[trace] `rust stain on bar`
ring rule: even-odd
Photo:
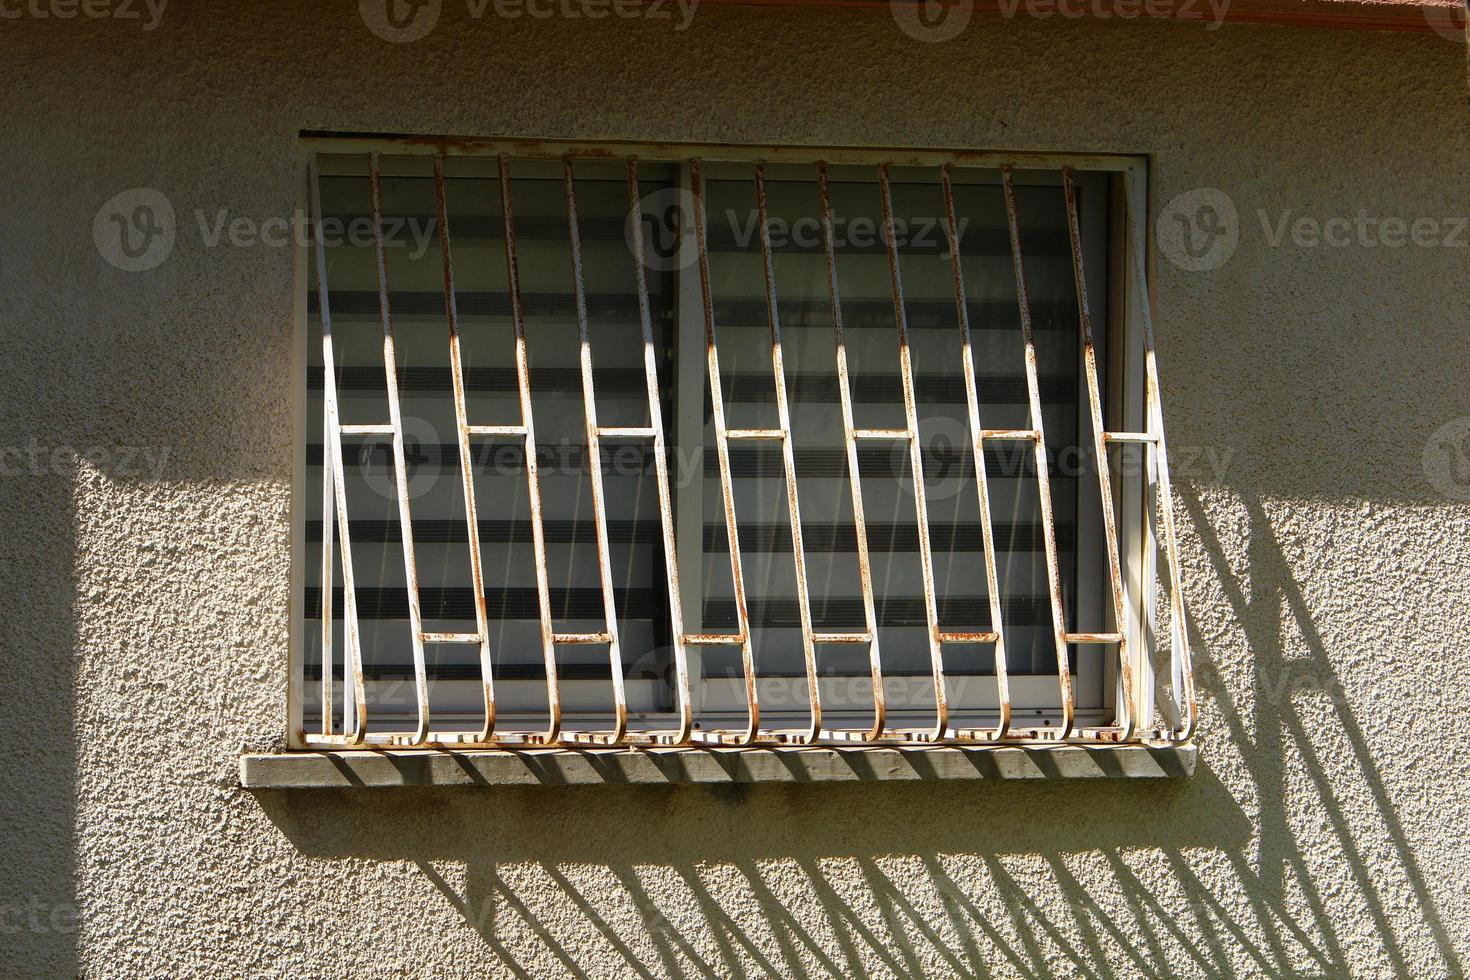
[[[1074,701],[1070,673],[1069,652],[1066,644],[1059,564],[1056,546],[1048,461],[1037,371],[1037,356],[1034,341],[1019,229],[1019,221],[1011,166],[1002,166],[1001,173],[1024,352],[1029,415],[1035,428],[1034,450],[1037,473],[1037,482],[1058,670],[1062,717],[1056,738],[1065,740],[1071,732],[1075,717]]]
[[[755,186],[775,399],[779,429],[775,431],[781,446],[799,617],[808,690],[810,725],[804,741],[807,745],[814,743],[821,732],[821,706],[813,637],[813,630],[792,435],[774,271],[764,164],[759,162],[755,166]]]
[[[587,309],[581,241],[577,213],[573,164],[569,157],[564,162],[564,186],[568,223],[572,274],[579,343],[579,358],[587,447],[588,469],[592,494],[600,582],[604,612],[605,631],[600,634],[561,634],[559,642],[587,644],[607,642],[614,707],[614,729],[606,736],[611,743],[621,742],[626,731],[628,714],[624,682],[621,649],[617,631],[615,598],[612,578],[600,444],[600,432],[596,410],[594,377]]]
[[[997,685],[998,723],[988,737],[998,740],[1007,736],[1012,711],[1003,631],[1001,602],[984,442],[987,433],[1002,433],[1008,430],[984,430],[981,424],[966,294],[958,229],[954,205],[951,168],[946,164],[940,172],[957,315],[966,398],[967,421],[971,434],[971,448],[976,479],[978,510],[982,531],[982,548],[990,610],[991,628],[990,633],[973,635],[994,637],[993,659]],[[962,634],[949,634],[954,638],[949,642],[967,642],[959,638]],[[993,642],[989,640],[975,639],[968,642]],[[1027,429],[1028,437],[1036,435]]]
[[[1087,294],[1075,181],[1071,167],[1062,170],[1068,232],[1077,302],[1090,416],[1093,429],[1098,480],[1115,634],[1071,634],[1065,639],[1073,643],[1117,643],[1122,697],[1118,713],[1121,739],[1130,739],[1137,724],[1132,663],[1126,635],[1126,618],[1119,542],[1113,502],[1112,487],[1093,333]]]
[[[378,153],[370,153],[369,158],[369,176],[378,292],[383,338],[383,356],[388,404],[392,430],[392,451],[403,555],[414,667],[414,683],[418,714],[417,726],[410,744],[424,744],[429,733],[429,704],[416,563],[412,537],[412,524],[397,373],[396,350],[391,321]]]
[[[825,162],[817,162],[817,177],[821,213],[820,221],[829,292],[832,308],[835,356],[854,527],[865,625],[863,636],[869,644],[870,675],[873,689],[874,721],[867,734],[868,740],[876,740],[884,733],[886,721],[886,696],[877,627],[868,539],[862,490],[839,284],[836,263],[833,221],[827,166]]]
[[[878,170],[883,222],[890,273],[905,417],[908,440],[927,628],[936,703],[936,723],[931,737],[937,742],[949,735],[949,712],[938,617],[923,468],[923,451],[920,438],[906,315],[888,164],[880,164]],[[1035,392],[1034,363],[1031,383]]]
[[[690,188],[695,210],[694,221],[705,336],[707,370],[730,563],[747,701],[748,725],[738,744],[750,744],[759,730],[759,710],[749,621],[731,473],[714,315],[714,310],[707,244],[706,208],[700,160],[690,160]]]
[[[436,208],[440,237],[451,374],[469,557],[475,614],[479,651],[484,719],[476,741],[492,742],[495,725],[496,707],[493,680],[493,662],[489,641],[489,630],[472,463],[469,424],[467,414],[456,297],[443,160],[441,156],[434,159],[434,177]]]
[[[516,374],[522,427],[524,431],[524,455],[533,545],[539,618],[548,693],[548,727],[540,739],[552,745],[559,740],[561,728],[561,708],[546,562],[546,549],[542,519],[538,468],[530,387],[528,355],[520,290],[518,258],[511,189],[510,159],[502,154],[497,161],[505,236],[505,252],[507,272],[507,290],[515,342]]]
[[[693,725],[692,699],[674,527],[667,454],[657,370],[657,351],[654,339],[645,268],[646,260],[642,229],[637,157],[628,156],[626,163],[634,278],[640,319],[646,391],[654,458],[671,627],[675,660],[675,678],[679,710],[679,728],[671,734],[647,734],[648,738],[680,744],[688,741]]]

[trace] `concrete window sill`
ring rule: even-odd
[[[247,754],[240,758],[241,785],[250,789],[335,789],[356,787],[758,783],[1127,778],[1179,778],[1194,774],[1197,750],[1192,743],[1147,745],[976,746],[728,748],[470,750],[466,751],[359,751]]]

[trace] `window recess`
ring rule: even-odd
[[[1144,170],[1136,159],[764,148],[395,142],[327,137],[306,142],[302,171],[314,240],[301,268],[302,374],[291,730],[296,747],[1028,743],[1188,740],[1196,716],[1146,286]]]

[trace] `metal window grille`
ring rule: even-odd
[[[341,139],[310,148],[305,163],[320,348],[321,504],[314,530],[321,561],[304,620],[319,621],[310,671],[298,664],[292,690],[300,744],[316,747],[759,744],[1116,741],[1190,738],[1196,715],[1147,287],[1142,182],[1137,162],[1110,158],[1006,158],[977,154],[471,143],[362,145]],[[966,493],[978,511],[978,547],[966,553],[985,595],[966,616],[985,628],[948,622],[953,607],[936,586],[921,402],[925,382],[915,370],[893,172],[936,191],[952,292],[951,328],[958,337]],[[1102,543],[1100,592],[1110,626],[1087,631],[1068,624],[1046,428],[1047,379],[1040,370],[1017,184],[1021,173],[1057,189],[1065,240],[1056,257],[1071,278],[1081,390]],[[535,246],[559,236],[569,271],[553,313],[575,326],[576,375],[559,378],[563,395],[578,395],[591,540],[596,556],[590,603],[552,586],[548,549],[572,537],[587,543],[589,523],[545,518],[533,390],[539,382],[526,323],[550,293],[524,283],[512,167],[535,162],[544,193],[558,174],[565,221],[559,232],[539,216],[526,224]],[[851,523],[813,528],[802,514],[802,471],[782,319],[793,307],[778,277],[768,168],[802,167],[816,187],[818,252],[824,268],[830,372],[818,379],[840,412],[840,473]],[[747,168],[754,197],[753,259],[758,263],[772,414],[768,425],[730,425],[727,387],[755,385],[722,367],[719,299],[711,271],[710,168],[733,162]],[[899,426],[859,424],[833,202],[834,171],[864,170],[877,186],[897,384],[877,385],[902,417]],[[1046,590],[1034,619],[1055,650],[1055,702],[1044,724],[1017,720],[1006,646],[1008,605],[997,556],[1022,531],[995,521],[990,468],[996,447],[1019,447],[1033,471]],[[956,181],[978,171],[995,177],[1005,212],[1000,252],[1009,260],[1022,362],[1024,425],[989,424],[972,338],[976,305],[967,295],[966,240],[956,209]],[[640,401],[647,412],[636,424],[602,422],[593,333],[609,302],[587,284],[605,271],[587,259],[587,227],[607,228],[608,216],[579,217],[578,168],[621,168],[633,304],[639,350],[616,377],[625,407]],[[1079,172],[1104,173],[1117,191],[1120,309],[1137,330],[1130,357],[1141,403],[1112,414],[1140,421],[1135,429],[1107,428],[1079,200]],[[702,329],[704,378],[691,377],[686,357],[670,380],[651,280],[639,159],[671,167],[685,193],[693,261],[674,275]],[[922,592],[911,616],[921,634],[932,702],[924,711],[890,706],[882,629],[894,602],[872,572],[874,538],[912,540]],[[442,306],[393,287],[382,155],[415,159],[430,197]],[[720,519],[683,536],[664,415],[669,381],[687,391],[704,386]],[[449,397],[455,440],[434,448],[458,470],[458,521],[414,522],[409,440],[401,395],[405,385]],[[323,169],[346,161],[363,172],[374,291],[344,290],[333,286],[332,214],[324,210]],[[407,708],[382,725],[369,702],[365,647],[364,618],[385,609],[408,626],[402,681]],[[779,602],[797,635],[805,705],[763,713],[760,623]],[[665,710],[630,711],[624,625],[633,606],[668,635]],[[814,529],[827,546],[854,553],[859,594],[854,627],[835,628],[813,609],[808,542]],[[506,395],[499,418],[479,417],[485,399],[467,396],[465,302],[509,322],[510,368],[471,368]],[[748,450],[774,453],[773,474],[784,490],[786,522],[742,527],[735,492]],[[346,440],[383,440],[387,508],[375,522],[350,509]],[[870,705],[824,716],[822,657],[832,648],[863,650]],[[463,543],[470,601],[457,605],[440,590],[421,591],[416,537]],[[1076,720],[1073,649],[1105,648],[1114,688],[1109,718],[1088,726]],[[471,648],[478,659],[456,675],[476,685],[478,711],[435,714],[428,649]],[[610,517],[604,445],[633,446],[650,464],[653,503],[634,502]],[[981,725],[952,711],[945,668],[987,649],[992,706]],[[878,450],[912,499],[912,527],[869,523],[863,487]],[[408,314],[437,325],[447,346],[447,371],[424,383],[425,368],[401,364],[394,325]],[[496,542],[530,536],[533,589],[491,589],[484,556],[486,530]],[[704,656],[733,658],[739,710],[699,719]],[[499,208],[451,214],[445,166],[475,160]],[[521,498],[478,492],[474,462],[484,446],[502,447],[518,465]],[[637,597],[616,587],[614,543],[646,545],[658,589]],[[751,594],[743,548],[790,559],[791,595]],[[496,657],[493,619],[518,614],[535,627],[520,642],[540,650],[540,670]],[[468,225],[477,268],[497,249],[504,276],[494,290],[465,289],[455,232]],[[1166,639],[1171,711],[1154,710],[1151,650],[1156,618]],[[360,588],[353,540],[391,543],[401,554],[401,569],[382,551],[372,583]],[[359,391],[381,385],[378,418],[344,423],[341,384]],[[728,566],[728,595],[701,574],[691,595],[680,547]],[[502,709],[502,692],[516,683],[545,689],[541,718]],[[604,685],[605,711],[567,711],[565,685]],[[1132,485],[1109,462],[1118,445],[1141,449],[1144,466]],[[1169,581],[1169,602],[1155,609],[1153,541],[1157,540]],[[568,667],[559,651],[606,648],[606,669],[583,657]],[[1118,513],[1131,508],[1139,544],[1126,553]],[[345,308],[359,316],[353,337],[338,336],[332,318]],[[361,363],[370,338],[380,349],[373,369]],[[431,621],[456,618],[474,628],[435,629]],[[343,343],[357,351],[353,365],[338,367]],[[690,608],[703,610],[704,627],[686,628]],[[622,519],[652,510],[648,523]]]

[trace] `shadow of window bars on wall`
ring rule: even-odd
[[[293,673],[293,744],[319,748],[1123,742],[1189,739],[1196,715],[1145,272],[1143,163],[1129,158],[1003,158],[984,154],[460,143],[447,147],[332,139],[310,142],[303,169],[314,235],[307,268],[305,469],[321,474],[321,493],[298,494],[297,555],[302,580]]]

